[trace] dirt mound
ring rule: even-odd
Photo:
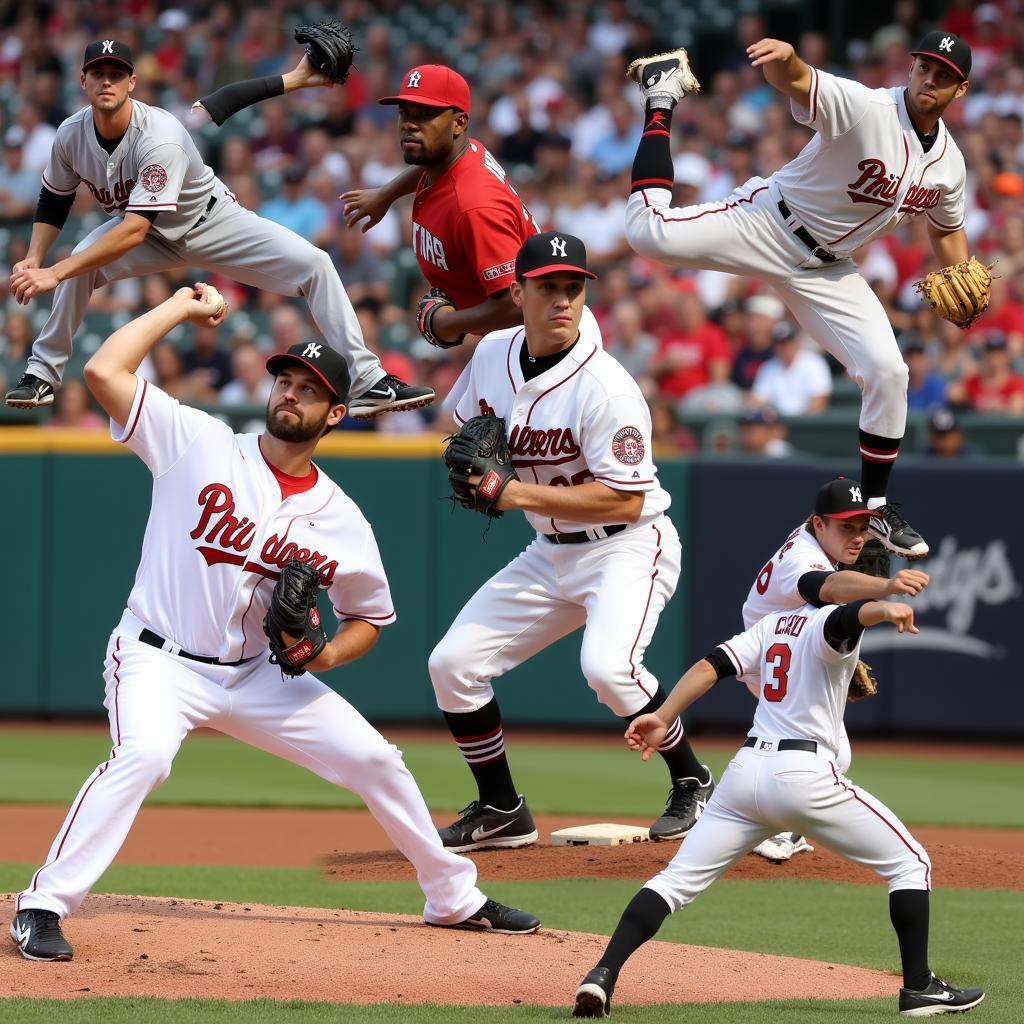
[[[45,964],[26,962],[9,941],[0,952],[0,996],[76,998],[91,996],[150,996],[243,999],[260,997],[366,1003],[378,1002],[509,1005],[519,1003],[568,1007],[582,974],[597,960],[607,941],[603,936],[544,929],[534,936],[491,935],[425,926],[418,918],[376,913],[140,897],[91,896],[64,928],[77,953],[71,963]],[[897,995],[900,979],[884,972],[783,957],[653,941],[639,951],[618,983],[616,1003],[759,1001],[778,999],[856,999]],[[13,897],[0,895],[0,915],[5,922],[13,912]],[[495,962],[507,967],[495,974]]]

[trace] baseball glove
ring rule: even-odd
[[[880,541],[873,538],[866,541],[861,550],[856,562],[844,566],[845,569],[861,572],[867,575],[887,578],[891,576],[891,561],[890,554]]]
[[[964,329],[973,324],[988,308],[992,278],[991,267],[984,265],[973,255],[967,262],[951,265],[929,273],[914,286],[931,306],[936,314]]]
[[[474,510],[493,518],[502,516],[504,512],[496,507],[502,493],[510,481],[519,479],[513,466],[505,432],[504,420],[491,415],[470,418],[457,433],[447,438],[444,461],[449,470],[449,482],[456,500],[465,508]],[[475,487],[468,482],[471,475],[478,475],[482,478]]]
[[[847,702],[851,703],[875,695],[878,691],[877,680],[871,667],[863,661],[858,660],[849,688]]]
[[[316,603],[320,580],[319,574],[311,564],[293,559],[285,565],[275,586],[263,625],[270,642],[270,662],[279,665],[282,672],[292,677],[306,672],[304,666],[323,651],[327,643],[327,636],[322,626]]]
[[[297,42],[305,44],[306,54],[311,64],[334,83],[345,83],[348,77],[353,63],[354,54],[359,48],[353,44],[351,30],[335,20],[304,26],[297,26],[294,31],[294,37]]]
[[[431,345],[443,349],[455,347],[461,344],[465,338],[465,334],[459,335],[455,340],[449,341],[442,339],[433,332],[433,317],[439,309],[445,307],[454,308],[454,304],[447,294],[437,287],[432,287],[419,301],[417,309],[417,327],[422,335]]]

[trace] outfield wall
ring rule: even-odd
[[[0,614],[9,659],[0,693],[0,714],[102,714],[101,664],[106,644],[133,580],[150,497],[149,474],[139,461],[101,438],[50,432],[0,432],[0,472],[6,484],[0,527],[10,546]],[[900,496],[914,496],[908,514],[933,544],[933,586],[917,603],[924,632],[910,639],[880,630],[869,636],[869,655],[881,678],[881,696],[851,708],[849,721],[877,729],[1024,734],[1024,686],[1020,677],[1023,552],[1017,527],[1024,502],[1024,471],[1015,462],[988,461],[936,471],[935,464],[904,459],[897,471]],[[446,501],[447,487],[436,438],[341,438],[330,438],[320,464],[356,501],[374,525],[399,617],[366,658],[325,678],[374,720],[439,721],[426,669],[426,657],[467,596],[527,544],[531,534],[520,516],[507,516],[491,525]],[[823,462],[731,461],[661,462],[661,478],[673,497],[672,515],[684,540],[684,574],[679,590],[662,617],[648,657],[649,667],[669,686],[688,662],[740,628],[740,605],[754,575],[800,519],[818,484],[844,468]],[[595,727],[614,721],[589,691],[578,667],[578,638],[569,637],[500,681],[498,694],[508,721]],[[754,705],[737,683],[724,682],[688,716],[693,724],[745,725]]]

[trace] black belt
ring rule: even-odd
[[[586,531],[546,534],[540,534],[549,542],[555,544],[577,544],[605,538],[593,537]],[[602,527],[607,538],[625,530],[628,524],[621,524]]]
[[[213,657],[192,654],[183,650],[176,651],[177,656],[205,664],[213,664],[228,667],[235,667],[252,660],[259,655],[230,662],[225,662]],[[140,633],[138,638],[141,642],[159,649],[163,649],[166,640],[148,628],[144,628]]]
[[[211,194],[203,214],[193,226],[192,230],[198,227],[205,222],[217,201],[217,197]]]
[[[821,246],[803,226],[790,229],[796,238],[800,240],[811,252],[817,258],[825,262],[835,262],[840,258]],[[791,212],[783,198],[779,199],[778,208],[784,219],[789,220],[791,216]]]
[[[779,751],[796,750],[817,754],[817,743],[813,741],[800,739],[782,739],[774,743],[775,748]],[[749,736],[742,746],[747,747],[757,747],[759,743],[763,744],[762,749],[770,749],[773,741],[759,741],[757,737]]]

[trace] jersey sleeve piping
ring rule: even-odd
[[[41,174],[41,179],[45,187],[50,191],[58,195],[69,195],[75,192],[82,179],[80,177],[78,183],[73,187],[69,189],[61,189],[54,185],[46,178],[45,174]]]
[[[736,675],[741,676],[744,674],[744,670],[741,661],[727,642],[724,642],[719,645],[721,649],[725,650],[733,664],[736,666],[737,670]]]

